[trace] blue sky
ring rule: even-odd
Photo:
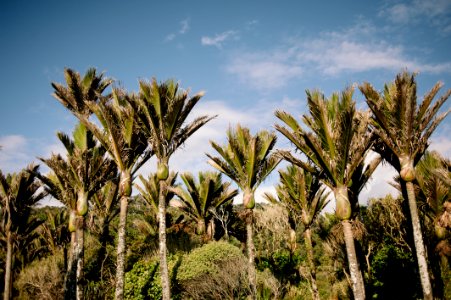
[[[420,97],[439,80],[445,83],[442,93],[451,86],[451,0],[411,1],[134,1],[45,1],[2,1],[0,5],[0,146],[0,169],[4,172],[18,171],[39,156],[47,157],[53,152],[61,152],[62,148],[55,137],[57,131],[71,132],[76,120],[52,96],[51,81],[63,82],[63,69],[69,67],[84,73],[88,67],[95,67],[130,91],[137,91],[138,79],[156,77],[158,81],[174,78],[194,93],[203,90],[207,92],[193,114],[220,114],[217,118],[200,131],[171,161],[173,168],[179,171],[208,169],[204,152],[212,152],[207,140],[223,141],[227,127],[239,122],[256,130],[274,128],[274,109],[285,109],[298,116],[305,112],[305,89],[318,88],[328,95],[354,84],[369,80],[378,90],[404,68],[418,72],[418,89]],[[451,157],[451,122],[448,117],[433,136],[432,147],[447,157]],[[382,194],[392,173],[387,168],[379,170],[364,196]],[[278,177],[274,173],[261,189],[268,190]],[[367,108],[357,90],[355,96],[360,108]],[[281,137],[277,147],[285,148],[291,146]],[[142,172],[148,172],[154,168],[151,162]]]

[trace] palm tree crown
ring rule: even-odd
[[[238,194],[238,190],[230,188],[230,182],[222,182],[222,177],[220,173],[216,172],[199,172],[198,176],[199,180],[197,183],[196,181],[191,173],[188,172],[181,175],[182,180],[186,188],[186,190],[180,186],[171,189],[184,205],[180,208],[190,217],[198,223],[197,234],[205,234],[206,226],[211,220],[212,215],[211,210],[232,202],[234,197]]]
[[[249,129],[242,127],[238,124],[235,130],[230,128],[227,132],[227,136],[228,144],[221,146],[212,140],[210,143],[220,156],[217,157],[207,154],[210,159],[209,163],[218,170],[234,181],[241,189],[244,193],[243,200],[244,205],[248,208],[253,208],[255,205],[254,192],[259,185],[274,169],[281,160],[275,153],[271,153],[275,145],[277,138],[275,133],[263,130],[252,136]]]

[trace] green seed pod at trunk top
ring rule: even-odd
[[[413,163],[413,159],[409,159],[411,158],[407,156],[401,156],[399,159],[401,168],[400,173],[401,178],[406,182],[410,182],[414,180],[416,175],[415,173],[415,169]]]
[[[434,227],[436,237],[440,240],[446,239],[445,238],[447,234],[447,229],[437,224]]]
[[[244,208],[253,209],[255,206],[255,200],[254,193],[250,190],[248,189],[244,191],[243,200],[243,205],[246,207]]]
[[[201,220],[197,223],[196,234],[201,235],[205,233],[206,229],[206,227],[205,220]]]
[[[80,194],[79,192],[77,203],[77,214],[80,216],[84,216],[87,214],[88,210],[88,204],[87,193],[83,192],[81,192]]]
[[[68,229],[69,227],[69,232],[75,232],[76,230],[76,212],[73,210],[70,211],[69,220],[69,224]]]
[[[160,180],[166,180],[168,177],[169,173],[169,169],[166,163],[158,163],[157,172],[157,178]]]
[[[350,203],[348,197],[348,191],[346,186],[340,186],[342,187],[337,187],[334,191],[334,193],[336,201],[336,209],[335,213],[337,217],[341,220],[348,220],[351,216],[352,211]]]
[[[121,196],[127,196],[127,197],[131,195],[132,189],[131,177],[130,173],[126,172],[122,172],[121,174],[120,185]]]

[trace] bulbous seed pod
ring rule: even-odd
[[[70,211],[69,220],[69,224],[68,228],[70,232],[75,232],[76,230],[76,217],[77,219],[76,212],[73,210]]]
[[[414,180],[416,175],[415,173],[415,169],[413,163],[413,159],[411,159],[407,156],[401,156],[399,159],[401,167],[400,175],[402,179],[406,182],[410,182]]]
[[[291,229],[290,230],[290,243],[292,244],[296,243],[296,234],[295,230]]]
[[[311,223],[311,216],[304,210],[302,210],[301,216],[301,220],[304,225],[307,225]]]
[[[84,216],[87,214],[88,208],[88,202],[87,195],[85,192],[81,192],[80,194],[79,192],[77,203],[77,214],[80,216]]]
[[[120,185],[120,189],[122,192],[122,194],[127,196],[131,195],[132,189],[131,179],[131,175],[127,172],[123,172],[121,175]]]
[[[169,169],[167,164],[165,163],[158,163],[157,172],[157,178],[160,180],[166,180],[168,177],[169,173]]]
[[[350,203],[348,197],[348,191],[346,186],[340,186],[342,187],[338,187],[334,190],[334,194],[336,199],[336,211],[335,213],[337,217],[341,220],[348,220],[351,216],[352,211]]]
[[[443,227],[438,224],[437,223],[434,227],[436,237],[440,240],[446,239],[445,238],[447,234],[447,229]]]
[[[246,189],[244,192],[243,199],[243,205],[246,207],[244,208],[253,209],[255,206],[255,199],[254,194],[250,189]]]
[[[196,232],[196,234],[201,235],[205,233],[206,229],[206,227],[205,220],[200,220],[197,225]]]

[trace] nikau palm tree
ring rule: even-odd
[[[112,99],[104,98],[98,103],[87,103],[88,107],[94,114],[100,123],[100,127],[85,116],[76,112],[74,113],[80,120],[94,135],[106,150],[116,165],[120,175],[119,186],[119,191],[120,205],[118,235],[117,254],[116,287],[115,299],[123,299],[124,289],[125,262],[126,244],[126,226],[128,202],[132,192],[132,186],[133,176],[139,169],[153,154],[152,149],[148,148],[146,139],[142,132],[134,111],[130,104],[137,95],[131,94],[127,94],[123,90],[115,88],[112,93]]]
[[[46,185],[46,190],[54,197],[66,205],[70,211],[69,224],[69,231],[76,233],[72,240],[71,261],[70,259],[66,286],[68,295],[73,293],[72,276],[76,273],[76,291],[77,299],[83,299],[83,289],[82,278],[84,250],[84,231],[85,217],[88,212],[88,201],[107,181],[115,177],[117,173],[114,163],[105,154],[105,150],[94,138],[91,132],[89,132],[83,124],[79,123],[73,133],[73,140],[68,136],[60,132],[57,135],[67,151],[67,155],[66,159],[59,154],[54,154],[48,159],[39,158],[54,172],[48,175],[36,174],[41,181]]]
[[[221,173],[215,172],[199,172],[198,177],[199,179],[197,183],[192,174],[188,172],[181,175],[181,178],[186,188],[185,189],[180,186],[170,189],[179,198],[183,205],[179,208],[184,212],[192,219],[196,222],[197,226],[196,233],[200,235],[207,233],[208,239],[212,239],[214,234],[214,220],[210,209],[217,209],[221,206],[230,204],[238,193],[238,190],[230,188],[230,182],[222,182]]]
[[[383,93],[377,92],[369,83],[365,83],[360,86],[360,90],[364,95],[373,114],[372,129],[380,140],[382,145],[376,148],[380,155],[394,166],[401,176],[401,182],[406,188],[413,230],[416,253],[424,299],[433,299],[423,239],[414,190],[413,182],[416,178],[415,167],[427,149],[430,137],[440,123],[448,115],[449,110],[437,116],[439,109],[451,94],[451,90],[447,91],[442,97],[431,106],[433,100],[443,84],[438,83],[425,95],[422,103],[418,107],[415,74],[403,72],[398,75],[393,83],[386,84]]]
[[[31,165],[17,174],[8,174],[6,177],[0,170],[0,206],[1,220],[0,229],[2,234],[6,240],[7,249],[6,250],[5,277],[3,300],[11,299],[12,295],[12,289],[13,277],[12,273],[13,263],[13,252],[16,244],[27,235],[31,234],[40,223],[37,219],[31,216],[32,208],[42,199],[47,195],[45,191],[39,187],[41,187],[34,174],[38,170],[38,166]]]
[[[169,80],[159,85],[154,78],[151,82],[139,81],[140,88],[139,97],[134,98],[131,102],[140,120],[141,130],[145,135],[151,148],[154,152],[157,158],[157,176],[159,180],[160,189],[159,200],[159,248],[161,275],[163,291],[163,299],[169,300],[171,296],[170,290],[169,275],[167,264],[166,227],[166,199],[167,187],[166,180],[169,174],[169,160],[173,153],[184,144],[187,139],[195,132],[214,117],[204,116],[198,117],[191,122],[186,124],[188,116],[193,108],[203,96],[203,92],[197,94],[190,98],[187,91],[181,90],[176,82]]]
[[[318,178],[314,175],[294,165],[289,165],[286,170],[279,170],[280,182],[276,187],[276,197],[266,192],[264,197],[274,204],[278,202],[285,206],[294,220],[300,222],[304,225],[305,243],[307,251],[307,255],[310,272],[310,277],[313,299],[320,299],[316,279],[316,268],[314,262],[314,258],[311,227],[315,222],[319,214],[329,202],[328,198],[329,194]]]
[[[356,112],[355,103],[352,99],[354,89],[348,88],[340,94],[334,93],[330,99],[326,99],[323,94],[318,91],[307,91],[307,99],[310,115],[303,115],[303,121],[309,130],[304,130],[290,114],[282,111],[276,111],[275,115],[289,127],[276,124],[276,129],[292,142],[298,150],[304,154],[309,161],[307,163],[295,157],[288,151],[278,151],[282,156],[290,162],[319,177],[334,193],[336,204],[336,215],[342,222],[353,292],[355,299],[365,299],[365,292],[363,278],[357,260],[352,229],[350,221],[354,207],[349,196],[350,188],[355,177],[355,172],[361,172],[363,162],[372,142],[372,134],[368,131],[369,114],[365,112]],[[368,175],[361,178],[368,179]]]
[[[242,127],[238,124],[235,130],[231,129],[227,130],[227,135],[228,143],[222,146],[212,141],[210,143],[219,156],[215,157],[209,154],[206,155],[210,158],[209,162],[212,166],[235,182],[243,192],[243,204],[246,209],[246,218],[247,246],[249,265],[249,281],[253,299],[256,297],[255,249],[253,241],[253,209],[255,206],[255,199],[254,194],[257,188],[267,177],[279,163],[280,159],[276,154],[271,152],[277,140],[275,133],[263,130],[252,136],[248,128]]]

